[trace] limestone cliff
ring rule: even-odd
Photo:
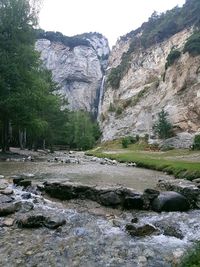
[[[190,27],[175,34],[163,41],[155,44],[145,49],[142,48],[132,52],[129,62],[130,66],[120,81],[119,88],[114,89],[110,86],[108,80],[106,87],[101,109],[102,113],[99,119],[101,124],[103,135],[103,140],[109,140],[126,135],[134,135],[136,134],[143,135],[147,134],[152,135],[152,127],[157,118],[158,113],[163,109],[169,113],[169,119],[173,125],[176,133],[184,133],[182,132],[194,133],[200,131],[200,55],[192,56],[187,53],[181,53],[181,56],[170,66],[165,70],[166,59],[172,48],[176,48],[182,51],[187,38],[191,35],[193,27]],[[127,51],[131,40],[127,38],[124,40],[120,40],[111,54],[108,69],[107,78],[111,69],[119,65],[123,57],[123,53]]]
[[[41,54],[41,58],[45,66],[52,71],[53,79],[58,83],[59,87],[58,93],[62,95],[69,103],[68,108],[74,110],[83,109],[96,114],[98,109],[99,98],[101,85],[104,73],[107,66],[107,60],[110,53],[107,39],[100,34],[96,33],[91,33],[73,37],[66,37],[59,33],[50,33],[44,33],[36,43],[36,48]]]

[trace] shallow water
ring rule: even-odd
[[[133,188],[139,191],[142,191],[147,188],[154,188],[156,185],[159,179],[172,179],[172,177],[161,172],[150,170],[132,167],[126,167],[125,164],[118,164],[117,166],[109,165],[102,165],[98,162],[91,162],[88,157],[80,156],[81,164],[71,164],[52,162],[43,161],[31,162],[0,162],[0,175],[4,175],[8,177],[18,174],[26,173],[30,173],[34,174],[37,181],[49,180],[51,179],[60,181],[65,180],[75,181],[88,184],[101,185],[121,185]]]
[[[0,234],[1,238],[0,247],[0,266],[10,267],[21,266],[34,267],[32,266],[45,267],[67,267],[106,267],[139,267],[143,266],[152,267],[173,267],[177,260],[175,256],[178,253],[182,255],[185,253],[195,240],[199,240],[200,236],[200,224],[199,226],[200,215],[200,211],[192,211],[184,213],[174,212],[160,214],[153,212],[123,212],[105,208],[101,212],[101,207],[93,202],[89,204],[89,208],[81,211],[82,205],[73,203],[70,209],[68,202],[55,202],[39,196],[32,195],[32,199],[27,201],[32,201],[37,197],[37,203],[34,208],[35,212],[51,215],[61,216],[66,219],[66,224],[56,230],[51,230],[46,228],[30,229],[21,229],[14,226],[10,228],[0,227]],[[136,216],[139,220],[139,224],[149,223],[154,225],[158,221],[169,221],[178,223],[181,230],[184,235],[184,239],[166,236],[161,233],[146,237],[141,238],[137,237],[131,237],[125,230],[124,225]],[[20,189],[14,189],[16,197],[19,201],[21,193]],[[123,223],[118,227],[114,226],[114,220],[118,220]],[[100,211],[98,215],[91,211],[95,209]],[[0,217],[0,222],[4,219]]]
[[[56,230],[51,230],[43,227],[36,229],[21,229],[16,226],[8,227],[0,227],[0,266],[11,267],[20,266],[34,267],[32,266],[43,267],[107,267],[173,267],[184,253],[193,245],[195,241],[200,239],[200,210],[195,210],[182,213],[177,212],[163,213],[159,214],[154,212],[140,211],[127,212],[119,210],[115,210],[103,207],[94,202],[78,200],[68,201],[61,201],[49,199],[45,199],[41,196],[32,194],[31,200],[21,200],[21,194],[25,192],[19,188],[15,188],[10,184],[14,191],[16,201],[26,201],[34,203],[34,212],[38,212],[43,214],[60,216],[66,218],[66,225],[60,227]],[[102,165],[98,162],[91,162],[89,158],[81,156],[81,164],[68,164],[53,162],[42,161],[34,162],[0,162],[0,175],[4,175],[8,178],[13,175],[25,173],[33,173],[35,176],[34,180],[36,183],[45,180],[65,180],[78,181],[89,184],[111,185],[118,184],[134,188],[141,191],[146,188],[153,188],[159,179],[166,179],[173,178],[160,172],[130,167],[126,167],[123,163],[116,166],[106,165]],[[133,217],[139,218],[139,225],[143,225],[147,223],[154,225],[158,222],[165,223],[176,223],[185,238],[181,239],[164,235],[162,231],[151,236],[141,238],[137,237],[131,237],[125,230],[125,224],[130,222]],[[6,218],[15,218],[18,214],[6,216]],[[0,216],[0,224],[6,219]],[[115,221],[120,222],[117,227]]]

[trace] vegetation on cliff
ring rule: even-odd
[[[199,0],[186,0],[186,2],[180,9],[178,6],[170,10],[165,13],[158,14],[157,12],[154,12],[147,22],[143,23],[141,27],[136,30],[129,33],[121,38],[123,41],[130,40],[130,45],[128,51],[122,55],[121,63],[115,68],[111,69],[108,79],[109,84],[115,89],[119,88],[120,81],[126,73],[130,67],[131,63],[131,54],[135,51],[148,48],[153,45],[162,42],[168,38],[186,28],[194,26],[197,30],[200,26],[200,4]],[[199,51],[199,48],[196,49],[196,44],[199,38],[197,33],[197,35],[193,36],[191,40],[188,40],[189,43],[185,51],[194,51],[193,55]]]
[[[72,49],[77,46],[84,46],[91,47],[91,45],[89,41],[85,39],[87,35],[85,36],[83,35],[70,37],[66,36],[59,32],[47,31],[46,32],[42,30],[38,30],[37,33],[37,38],[39,39],[43,39],[41,38],[47,39],[53,42],[58,42],[62,43],[66,46],[70,47]]]

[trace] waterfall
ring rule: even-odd
[[[98,110],[98,119],[101,113],[101,109],[103,101],[104,93],[104,92],[105,76],[106,78],[105,74],[102,79],[102,80],[99,93],[99,97]]]

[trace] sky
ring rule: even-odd
[[[41,28],[47,31],[59,31],[65,35],[70,36],[87,32],[98,32],[103,34],[108,39],[110,47],[114,45],[119,37],[139,27],[144,22],[148,20],[148,19],[154,11],[161,12],[171,9],[176,6],[182,6],[185,2],[185,0],[43,0],[43,2],[40,13],[39,22]]]

